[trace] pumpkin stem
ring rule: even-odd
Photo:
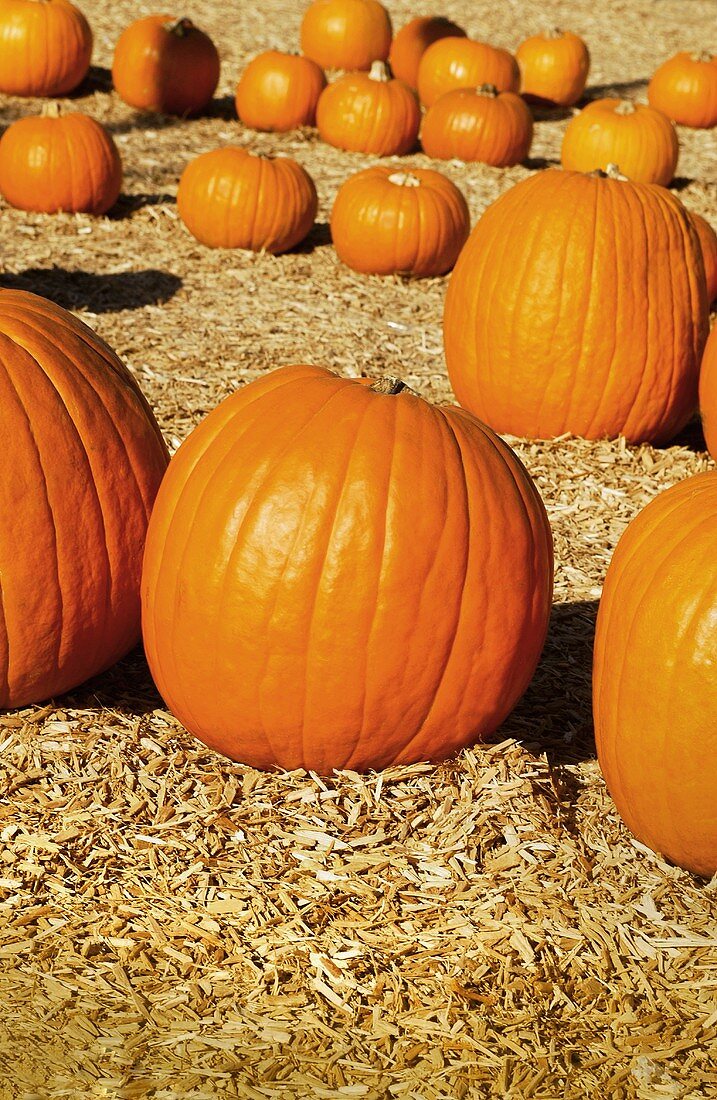
[[[388,181],[398,186],[415,187],[421,187],[421,181],[415,175],[403,172],[396,172],[388,176]]]
[[[691,60],[698,62],[705,63],[711,63],[713,59],[713,55],[707,50],[702,50],[691,55]]]
[[[387,376],[383,376],[371,384],[370,389],[375,392],[386,395],[395,395],[405,391],[409,392],[415,396],[420,396],[401,380],[395,377]]]
[[[44,103],[41,110],[41,117],[55,118],[59,118],[61,114],[61,106],[57,101],[51,100]]]
[[[373,61],[368,75],[370,79],[380,82],[389,82],[392,78],[391,70],[387,62],[378,60]]]
[[[173,22],[164,24],[166,30],[171,34],[173,34],[180,38],[184,38],[195,29],[193,22],[189,18],[183,17]]]
[[[565,32],[561,28],[557,27],[552,27],[544,30],[542,37],[552,40],[559,39],[563,37]]]
[[[627,116],[636,113],[636,106],[632,101],[624,100],[619,102],[615,109],[615,114],[623,116]]]
[[[593,171],[587,174],[594,178],[599,178],[604,179],[608,178],[614,180],[627,181],[629,178],[621,173],[618,165],[613,163],[608,163],[605,170],[599,169]]]
[[[499,94],[497,87],[494,84],[486,83],[476,87],[476,94],[491,98],[496,98]]]

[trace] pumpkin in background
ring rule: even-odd
[[[507,50],[463,37],[446,37],[435,42],[426,49],[420,61],[418,75],[418,93],[423,106],[429,107],[442,95],[456,88],[475,87],[486,84],[494,85],[500,91],[518,92],[520,84],[520,74],[516,60]]]
[[[75,89],[87,75],[91,59],[93,38],[89,24],[80,10],[67,0],[0,0],[0,92],[8,95],[27,96],[62,96]]]
[[[235,102],[238,116],[245,125],[256,130],[277,131],[288,131],[301,126],[312,126],[315,122],[317,101],[326,84],[326,78],[321,68],[308,58],[275,50],[269,50],[253,58],[246,67],[237,85]]]
[[[717,460],[717,325],[712,330],[705,346],[700,370],[699,385],[699,405],[703,431],[708,450],[713,459]]]
[[[593,439],[623,435],[631,442],[665,443],[674,437],[696,410],[698,370],[708,325],[705,279],[698,237],[688,213],[674,195],[662,187],[631,183],[610,169],[610,176],[546,169],[517,184],[486,209],[464,247],[449,282],[444,313],[444,339],[448,373],[458,401],[500,432],[533,438],[551,438],[568,433]]]
[[[317,125],[321,139],[338,148],[380,156],[399,155],[409,152],[416,142],[420,123],[420,109],[414,92],[402,81],[392,78],[386,64],[376,60],[368,74],[361,72],[348,73],[326,87],[319,99],[317,110]]]
[[[655,497],[630,524],[618,544],[607,573],[596,624],[593,683],[595,734],[598,758],[607,786],[626,825],[641,842],[684,869],[709,879],[717,870],[717,575],[717,472],[712,471],[688,478]]]
[[[148,660],[158,687],[172,712],[202,741],[234,759],[259,768],[307,768],[327,776],[335,769],[379,769],[392,764],[443,758],[495,731],[528,685],[543,645],[551,606],[552,546],[545,510],[530,477],[509,447],[473,417],[458,408],[433,406],[391,379],[372,388],[317,367],[293,366],[275,370],[234,393],[208,415],[174,456],[151,519],[143,570],[143,632]]]
[[[622,173],[634,182],[666,185],[673,179],[679,155],[679,144],[675,126],[662,112],[646,105],[612,98],[605,98],[591,102],[569,122],[564,134],[561,153],[561,161],[564,168],[584,172],[599,169],[606,170],[609,163],[618,164]]]
[[[47,213],[59,212],[103,214],[113,206],[119,196],[122,178],[122,166],[117,148],[110,134],[95,120],[78,112],[61,113],[57,104],[52,102],[40,116],[22,118],[11,124],[0,139],[0,192],[10,205],[23,210]]]
[[[188,164],[181,177],[177,197],[178,213],[189,231],[202,243],[210,247],[237,248],[278,253],[291,249],[305,237],[313,226],[318,204],[315,186],[309,174],[293,159],[283,156],[271,157],[254,155],[237,146],[228,146],[200,155]]]
[[[701,216],[691,212],[691,216],[698,235],[701,247],[706,279],[708,300],[710,304],[717,299],[717,234],[710,224]]]
[[[585,42],[572,32],[556,29],[533,36],[521,43],[516,52],[516,58],[521,72],[521,91],[528,101],[554,106],[571,106],[579,100],[585,88],[590,67],[590,55]]]
[[[508,167],[519,163],[527,157],[533,138],[533,120],[530,110],[520,96],[510,92],[499,93],[495,86],[487,84],[474,89],[455,89],[438,98],[425,114],[421,132],[421,144],[429,157],[447,160],[456,159],[466,162],[478,161],[496,167]]]
[[[377,0],[314,0],[306,10],[301,25],[301,48],[303,53],[324,69],[368,70],[374,60],[386,60],[391,46],[392,34],[391,20],[385,7]]]
[[[146,16],[132,23],[121,35],[115,48],[112,72],[114,87],[124,102],[137,109],[181,116],[197,115],[211,100],[218,82],[220,69],[219,55],[211,39],[188,19],[161,14]]]
[[[140,640],[139,582],[147,521],[168,457],[159,429],[134,379],[114,353],[95,333],[65,310],[33,294],[0,289],[0,417],[4,449],[0,478],[0,575],[2,579],[2,615],[0,619],[0,708],[23,707],[69,690],[115,663]]]
[[[394,167],[376,166],[364,170],[349,178],[338,190],[331,215],[331,233],[336,252],[346,265],[362,273],[384,275],[395,273],[416,276],[437,276],[443,274],[453,266],[470,230],[469,211],[463,195],[451,181],[437,171],[413,169],[406,173]]]
[[[717,126],[717,56],[706,52],[694,54],[680,52],[659,67],[648,84],[648,100],[650,105],[660,110],[675,122],[695,128],[711,128]]]
[[[418,69],[423,53],[433,43],[444,37],[465,37],[465,31],[447,18],[436,16],[414,18],[401,28],[393,38],[388,59],[393,74],[417,91]]]

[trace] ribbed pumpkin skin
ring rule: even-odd
[[[469,211],[463,195],[451,181],[436,171],[412,169],[407,175],[392,167],[376,166],[357,173],[342,184],[337,193],[331,216],[331,232],[337,254],[346,265],[362,273],[384,275],[395,273],[417,276],[435,276],[443,274],[453,266],[470,230]]]
[[[666,443],[682,428],[696,408],[698,371],[708,323],[705,280],[696,232],[683,205],[665,188],[553,169],[534,174],[505,193],[484,212],[461,253],[449,283],[444,313],[444,340],[449,377],[458,400],[497,431],[533,438],[550,438],[566,433],[592,438],[625,436],[630,442]]]
[[[237,86],[235,102],[238,116],[245,125],[256,130],[283,132],[302,126],[315,125],[316,107],[320,95],[326,85],[326,77],[321,68],[308,58],[273,50],[269,50],[253,58],[246,67]]]
[[[579,100],[585,88],[590,67],[590,55],[585,42],[572,32],[556,30],[553,34],[538,34],[527,39],[517,48],[516,57],[521,73],[521,89],[527,100],[558,106],[571,106]]]
[[[29,117],[18,120],[9,126],[0,140],[0,191],[8,203],[19,209],[46,213],[65,212],[84,212],[96,215],[102,215],[113,206],[119,196],[122,179],[122,166],[117,148],[110,134],[96,121],[76,111],[57,117]]]
[[[356,72],[344,75],[327,87],[320,96],[317,109],[317,125],[321,139],[338,148],[380,156],[402,155],[412,149],[417,139],[420,123],[420,109],[415,95],[411,89],[400,80],[376,78],[373,74],[379,70],[374,67],[371,74]]]
[[[457,409],[435,407],[406,391],[386,395],[313,366],[279,368],[229,397],[200,424],[174,457],[152,518],[143,569],[143,630],[148,661],[159,689],[174,714],[202,741],[233,758],[256,767],[308,768],[327,775],[337,768],[378,769],[394,763],[443,758],[494,731],[526,688],[543,646],[551,602],[553,549],[544,509],[530,478],[511,450],[475,419]]]
[[[698,214],[690,213],[700,241],[705,271],[709,304],[717,300],[717,234],[710,224]]]
[[[168,14],[146,16],[136,21],[124,30],[116,44],[112,70],[114,87],[124,102],[137,109],[189,117],[202,111],[211,100],[218,82],[220,70],[219,55],[211,39],[188,19],[180,19]]]
[[[0,708],[25,706],[68,690],[113,664],[138,642],[140,635],[139,581],[146,528],[153,501],[167,463],[167,452],[151,412],[129,372],[105,343],[67,311],[33,294],[0,290],[0,417],[5,445],[0,477]]]
[[[492,94],[481,89],[454,89],[440,97],[425,113],[421,133],[421,141],[424,151],[433,158],[449,160],[456,159],[466,162],[480,162],[497,167],[513,166],[524,160],[528,154],[533,138],[533,118],[522,97],[510,92]]]
[[[475,87],[485,84],[492,84],[500,91],[518,92],[520,85],[520,75],[516,59],[506,50],[466,38],[456,37],[446,37],[437,41],[427,48],[420,61],[418,75],[418,89],[421,103],[428,108],[442,95],[456,88]]]
[[[392,24],[386,8],[377,0],[316,0],[306,9],[301,26],[301,47],[303,54],[313,60],[324,69],[368,70],[374,60],[384,60],[388,57],[392,38]]]
[[[700,370],[699,383],[699,405],[704,436],[710,454],[717,462],[717,325],[712,330],[705,346]]]
[[[564,133],[561,155],[563,168],[584,172],[600,169],[605,170],[611,163],[619,166],[621,172],[634,182],[667,185],[673,179],[679,155],[679,145],[676,129],[666,115],[652,107],[606,97],[592,102],[571,120]]]
[[[313,180],[301,166],[290,158],[255,156],[236,146],[228,146],[200,155],[188,164],[181,177],[177,197],[178,213],[189,231],[202,243],[210,247],[235,248],[280,253],[291,249],[307,235],[314,223],[318,202]]]
[[[717,126],[717,55],[693,55],[681,52],[661,65],[648,83],[648,100],[650,105],[660,110],[675,122],[695,128],[711,128]]]
[[[466,37],[465,31],[447,18],[435,16],[414,18],[399,30],[393,39],[388,59],[393,74],[411,87],[415,92],[418,88],[418,68],[424,52],[434,42],[445,37]]]
[[[687,479],[657,496],[631,523],[619,542],[608,571],[597,618],[593,679],[595,731],[599,763],[615,804],[626,825],[642,843],[698,876],[711,877],[717,870],[717,570],[717,472],[710,471]]]
[[[21,96],[62,96],[75,89],[88,73],[94,39],[88,22],[80,10],[67,0],[0,0],[0,93]]]

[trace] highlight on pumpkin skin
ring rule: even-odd
[[[245,68],[236,88],[235,103],[238,116],[247,127],[262,131],[284,132],[303,126],[315,125],[318,99],[327,83],[323,70],[313,61],[300,55],[270,50],[255,56]]]
[[[377,0],[314,0],[307,9],[302,20],[300,33],[302,53],[324,69],[368,70],[374,61],[387,59],[392,41],[392,26],[388,10]]]
[[[416,143],[420,124],[420,108],[415,94],[403,81],[393,78],[389,68],[383,61],[374,61],[368,74],[361,72],[348,73],[326,87],[319,98],[316,119],[320,137],[329,144],[342,149],[380,156],[402,155],[410,151]]]
[[[524,161],[529,152],[533,135],[533,117],[522,97],[510,92],[499,93],[494,85],[487,84],[475,88],[455,89],[439,97],[425,114],[421,132],[421,143],[427,155],[437,159],[484,163],[496,167],[508,167]]]
[[[395,76],[402,80],[417,93],[418,87],[418,70],[421,59],[427,48],[439,39],[447,37],[466,37],[466,32],[459,26],[447,18],[436,16],[414,18],[397,32],[392,41],[388,61]]]
[[[682,51],[662,64],[653,75],[648,84],[648,100],[650,105],[660,110],[676,123],[695,128],[712,128],[717,126],[717,56],[705,51],[693,54]]]
[[[675,126],[661,111],[646,105],[613,98],[603,98],[592,102],[572,118],[565,131],[561,151],[561,162],[565,169],[587,172],[597,168],[606,168],[609,163],[619,163],[626,176],[635,182],[668,185],[674,177],[679,155],[679,143]]]
[[[475,87],[486,84],[494,85],[501,92],[518,92],[520,87],[520,73],[516,59],[509,51],[464,37],[446,37],[438,40],[428,47],[421,57],[418,72],[418,90],[420,100],[424,107],[430,107],[442,95],[457,88]]]
[[[187,117],[199,114],[210,102],[218,84],[220,69],[219,55],[211,38],[188,19],[165,14],[147,16],[137,20],[124,30],[116,44],[112,68],[113,84],[120,98],[129,105],[137,109]]]
[[[63,96],[74,90],[84,79],[89,69],[93,45],[92,31],[83,13],[68,0],[3,0],[0,10],[0,92],[8,95],[27,96]]]
[[[529,103],[551,106],[571,106],[578,102],[584,92],[590,68],[590,56],[586,43],[574,33],[555,28],[529,38],[522,42],[516,51],[516,58],[521,72],[521,92]]]

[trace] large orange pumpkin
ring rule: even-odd
[[[376,60],[368,74],[361,72],[348,73],[326,87],[320,96],[317,108],[317,125],[321,139],[338,148],[381,156],[400,155],[408,152],[416,144],[420,122],[420,109],[414,92],[402,81],[392,78],[386,64]]]
[[[699,405],[705,439],[710,454],[717,462],[717,324],[712,330],[705,346],[700,370],[699,385]]]
[[[421,144],[429,157],[447,160],[456,159],[466,162],[478,161],[496,167],[505,167],[517,164],[527,157],[532,142],[533,122],[531,112],[521,97],[511,92],[499,93],[494,85],[484,85],[474,88],[455,89],[438,98],[425,114],[421,131]]]
[[[115,49],[112,70],[113,83],[120,97],[129,105],[138,109],[182,116],[195,115],[205,108],[212,98],[218,82],[220,69],[219,55],[211,39],[188,19],[162,14],[146,16],[134,22],[121,34]]]
[[[535,438],[549,438],[568,433],[591,438],[624,436],[631,441],[668,442],[696,411],[698,370],[708,324],[705,278],[696,230],[680,201],[664,188],[606,176],[549,169],[531,176],[506,192],[484,212],[462,252],[450,280],[445,304],[444,333],[447,368],[457,399],[497,431]]]
[[[62,96],[76,88],[88,73],[92,53],[93,37],[88,22],[80,10],[68,0],[0,0],[0,93],[22,96]]]
[[[585,172],[597,169],[606,170],[609,163],[618,164],[622,173],[635,182],[667,185],[673,179],[679,155],[679,144],[675,126],[662,112],[646,105],[612,98],[603,98],[590,103],[570,121],[564,133],[561,154],[563,168]]]
[[[708,302],[712,304],[717,298],[717,234],[709,222],[698,214],[690,213],[700,241],[707,285]]]
[[[585,88],[590,66],[590,55],[585,42],[572,32],[557,29],[533,36],[521,43],[516,52],[516,57],[521,73],[521,90],[528,100],[553,106],[571,106],[579,100]]]
[[[317,101],[326,84],[326,77],[321,68],[307,57],[270,50],[253,57],[243,72],[237,87],[235,101],[238,116],[246,126],[258,130],[284,132],[303,126],[315,125]]]
[[[0,419],[4,444],[0,480],[0,571],[2,598],[0,621],[0,708],[25,706],[68,690],[113,664],[138,642],[140,634],[139,583],[146,528],[153,501],[167,463],[167,453],[156,423],[131,374],[103,341],[65,310],[33,294],[0,289]]]
[[[385,7],[377,0],[314,0],[305,11],[301,26],[301,48],[303,53],[325,69],[368,70],[374,60],[384,60],[388,57],[392,38],[391,20]]]
[[[595,731],[599,763],[618,810],[629,829],[643,843],[676,864],[700,876],[711,877],[717,870],[717,583],[717,472],[711,471],[687,479],[657,496],[632,522],[620,540],[607,573],[597,619],[593,678]]]
[[[520,73],[515,57],[504,49],[463,37],[445,37],[436,41],[425,50],[420,61],[417,80],[419,96],[422,104],[428,108],[442,95],[456,88],[475,87],[485,84],[494,85],[498,91],[518,92],[520,84]]]
[[[424,52],[434,42],[445,37],[465,37],[465,31],[447,18],[437,16],[415,17],[401,28],[393,38],[388,59],[391,69],[395,76],[417,91],[418,68]]]
[[[695,54],[680,52],[660,66],[651,79],[648,86],[648,100],[650,104],[660,110],[675,122],[695,128],[711,128],[717,126],[717,56],[706,52]]]
[[[326,775],[339,768],[368,769],[426,759],[441,759],[495,731],[531,680],[545,637],[551,601],[552,553],[550,532],[543,505],[526,471],[506,444],[462,409],[432,406],[397,383],[374,389],[316,367],[292,366],[274,371],[230,396],[199,425],[173,458],[152,517],[143,570],[143,634],[150,667],[167,705],[194,735],[226,755],[256,767],[308,768]]]

